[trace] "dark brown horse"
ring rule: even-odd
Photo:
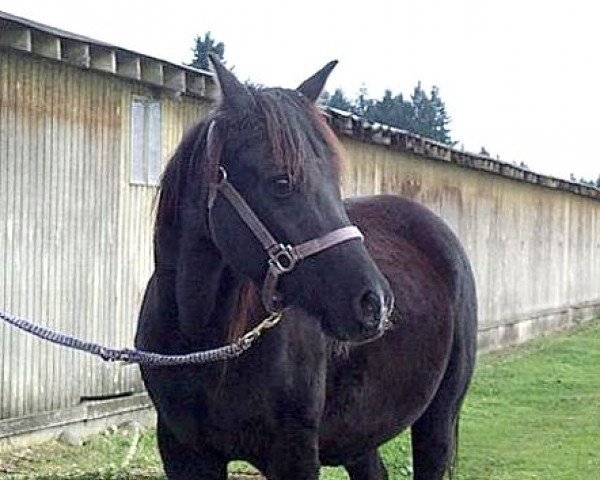
[[[166,473],[171,480],[225,480],[227,463],[238,458],[252,463],[271,480],[318,480],[320,465],[343,465],[353,480],[380,480],[388,478],[377,447],[411,427],[415,479],[440,479],[451,466],[457,436],[459,411],[474,369],[477,327],[476,294],[469,262],[456,237],[442,221],[423,206],[392,195],[340,200],[341,148],[314,103],[335,63],[329,64],[294,90],[246,87],[217,62],[213,62],[223,98],[216,111],[189,131],[169,164],[162,179],[155,234],[156,269],[148,285],[140,317],[136,347],[166,353],[183,353],[220,346],[258,323],[275,304],[285,309],[284,319],[238,359],[218,364],[169,368],[142,368],[143,378],[158,412],[158,442]],[[270,236],[283,243],[274,250],[268,246]],[[364,242],[350,225],[356,225],[364,235]]]

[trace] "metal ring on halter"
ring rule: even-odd
[[[293,248],[291,245],[285,245],[280,243],[280,244],[275,245],[267,251],[269,258],[268,264],[277,270],[281,273],[287,273],[293,270],[298,260]]]

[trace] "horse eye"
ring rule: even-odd
[[[272,187],[273,195],[280,198],[283,198],[288,196],[292,193],[293,187],[290,176],[285,174],[273,177],[272,182]]]

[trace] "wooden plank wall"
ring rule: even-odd
[[[133,95],[152,96],[160,92],[140,84],[7,50],[0,50],[0,306],[13,313],[82,338],[119,347],[131,346],[141,297],[151,268],[152,208],[157,188],[130,184],[130,106]],[[44,343],[0,324],[0,420],[67,408],[78,404],[82,397],[106,396],[141,390],[136,367],[116,367],[89,356]],[[165,97],[161,99],[163,110],[163,158],[167,158],[178,142],[184,130],[208,108],[208,103],[186,98],[179,101]]]

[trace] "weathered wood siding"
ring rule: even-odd
[[[349,196],[385,193],[398,194],[421,202],[443,217],[458,235],[467,251],[474,268],[478,290],[480,317],[480,346],[484,349],[494,349],[508,344],[527,340],[548,330],[559,328],[600,313],[600,201],[589,198],[455,165],[445,161],[434,160],[343,137],[348,157],[344,192]]]
[[[139,84],[14,52],[0,50],[0,306],[13,313],[85,339],[119,347],[131,346],[142,292],[151,269],[151,248],[152,210],[157,188],[130,184],[130,108],[133,95],[153,97],[158,92]],[[141,390],[136,367],[116,367],[86,355],[46,344],[0,323],[0,420],[67,408],[78,404],[82,397],[97,397]],[[162,156],[166,159],[179,140],[185,128],[206,110],[208,103],[186,98],[179,102],[162,97]]]

